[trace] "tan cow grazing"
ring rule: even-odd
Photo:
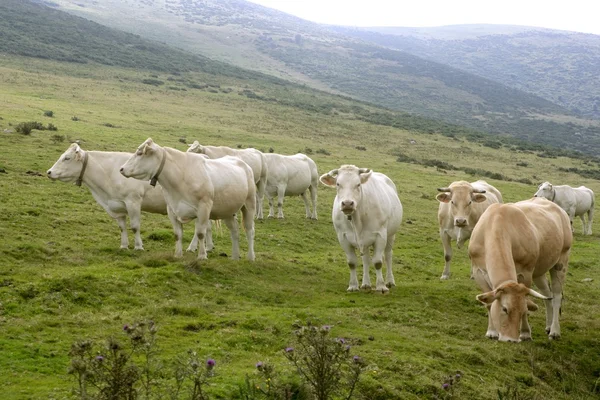
[[[232,244],[232,258],[239,259],[239,232],[236,213],[241,210],[248,243],[248,260],[254,260],[254,222],[256,202],[256,189],[252,171],[246,163],[238,158],[227,156],[217,159],[208,159],[202,155],[159,146],[149,137],[124,164],[119,171],[126,177],[132,177],[139,180],[150,180],[150,184],[158,183],[162,186],[169,210],[169,216],[173,225],[176,241],[175,257],[182,256],[182,224],[197,218],[195,233],[198,239],[198,260],[207,258],[204,238],[210,225],[210,220],[222,219],[230,229]]]
[[[332,212],[332,218],[335,230],[340,244],[347,256],[347,262],[350,269],[350,279],[347,291],[358,291],[357,264],[356,248],[361,253],[363,265],[362,289],[371,289],[371,284],[369,273],[369,268],[372,260],[376,270],[376,290],[383,293],[388,292],[390,287],[396,286],[392,271],[392,249],[396,234],[401,224],[403,211],[402,205],[398,197],[396,187],[392,180],[384,174],[373,171],[367,168],[359,168],[353,165],[343,165],[323,175],[319,179],[325,185],[337,189],[337,194],[334,200]],[[386,280],[383,279],[382,267],[384,260],[386,265]],[[373,257],[371,261],[370,248],[373,247]]]
[[[265,155],[258,150],[253,148],[241,149],[235,149],[224,146],[218,146],[200,145],[199,141],[194,141],[189,147],[187,151],[205,155],[212,159],[220,158],[228,155],[240,158],[249,165],[253,172],[256,189],[256,215],[257,219],[263,219],[263,200],[267,183],[268,169],[267,161]]]
[[[438,210],[439,232],[444,251],[445,265],[442,275],[440,279],[445,280],[450,278],[450,265],[452,257],[451,240],[455,240],[459,250],[469,238],[481,215],[491,204],[503,202],[502,196],[497,189],[482,179],[475,182],[457,181],[444,188],[438,188],[439,193],[436,198],[440,202]]]
[[[517,342],[521,340],[531,340],[531,330],[527,317],[527,310],[535,311],[538,307],[525,296],[531,295],[545,300],[546,312],[546,331],[551,339],[557,339],[561,336],[559,320],[563,286],[567,275],[568,260],[573,238],[569,218],[565,211],[554,203],[543,198],[532,199],[509,204],[493,204],[482,215],[471,236],[469,250],[474,278],[484,293],[477,296],[477,300],[488,306],[488,327],[486,336],[504,341]],[[551,277],[551,290],[546,275],[547,271]],[[533,281],[540,293],[530,288]]]
[[[268,165],[268,174],[266,192],[269,203],[269,213],[268,217],[274,217],[274,208],[273,201],[276,195],[277,199],[278,214],[276,218],[284,218],[283,211],[283,201],[285,196],[301,196],[305,204],[306,218],[317,219],[317,189],[319,177],[316,164],[312,159],[301,153],[293,155],[282,155],[274,153],[265,153]],[[312,204],[312,212],[307,197],[307,191],[310,192]]]

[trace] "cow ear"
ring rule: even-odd
[[[359,175],[361,183],[362,184],[366,183],[368,181],[372,174],[372,170],[368,169],[367,168],[365,172],[360,172]]]
[[[321,175],[320,180],[321,183],[327,186],[332,187],[336,187],[336,178],[332,176],[328,173]]]
[[[527,307],[528,311],[537,311],[539,307],[532,301],[529,299],[527,299]]]
[[[436,197],[436,199],[442,203],[448,203],[450,202],[452,197],[450,193],[442,192],[444,193],[439,193]]]
[[[483,293],[476,296],[476,299],[480,302],[484,304],[491,304],[497,299],[498,295],[497,291],[492,291],[484,293]]]
[[[483,194],[477,193],[472,196],[474,197],[472,197],[475,202],[479,203],[483,202],[487,200],[487,197]]]

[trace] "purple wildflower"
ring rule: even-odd
[[[338,338],[338,342],[342,344],[345,344],[346,342],[344,338]]]
[[[323,325],[321,329],[326,332],[330,331],[331,327],[330,325]]]
[[[262,364],[264,363],[260,361],[256,363],[256,368],[260,370],[261,369],[262,369],[264,364]]]
[[[104,358],[102,355],[99,355],[95,357],[96,361],[101,362],[105,359]]]
[[[123,329],[124,331],[128,331],[130,329],[129,325],[125,324],[127,325],[124,325]]]
[[[206,363],[208,369],[212,369],[216,365],[216,361],[213,359],[208,359]]]
[[[448,383],[444,383],[442,386],[442,387],[444,390],[448,390],[450,386]]]
[[[291,353],[295,350],[294,349],[293,347],[289,347],[285,349],[285,352],[287,353]]]
[[[353,361],[357,363],[360,361],[360,357],[358,355],[354,355],[356,356],[353,356]]]

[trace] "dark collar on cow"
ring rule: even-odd
[[[551,201],[554,202],[556,194],[556,190],[553,186],[552,191],[553,189],[553,195]]]
[[[86,151],[84,154],[83,164],[82,169],[78,178],[75,183],[77,186],[81,186],[82,185],[82,181],[84,174],[85,173],[88,161],[88,154]]]
[[[163,149],[163,154],[161,162],[159,168],[154,176],[151,178],[150,183],[151,186],[155,187],[155,186],[157,182],[158,178],[162,171],[166,160],[166,151],[167,150]]]

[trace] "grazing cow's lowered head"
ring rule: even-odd
[[[487,200],[487,197],[483,194],[487,191],[474,188],[469,182],[463,181],[453,182],[449,187],[436,189],[440,192],[435,198],[442,203],[449,203],[451,206],[451,212],[454,219],[454,226],[462,228],[469,226],[469,217],[471,213],[471,206],[473,202],[479,203]]]
[[[537,191],[534,195],[534,197],[542,197],[547,199],[553,201],[556,194],[555,190],[553,189],[553,185],[549,182],[546,181],[538,186],[538,190]]]
[[[500,285],[499,287],[492,291],[476,296],[477,300],[490,307],[490,316],[499,335],[497,340],[507,342],[519,342],[520,338],[521,322],[528,311],[536,311],[539,307],[527,298],[527,294],[542,299],[547,300],[551,299],[527,287],[524,284],[511,281]]]
[[[74,182],[80,187],[87,163],[87,154],[81,149],[77,143],[72,143],[68,149],[60,156],[58,160],[47,172],[48,178],[65,182]]]
[[[204,148],[197,140],[190,144],[188,149],[187,152],[191,152],[195,153],[204,154],[205,152]]]
[[[362,193],[361,185],[366,183],[371,176],[372,172],[369,168],[359,168],[353,165],[343,165],[340,167],[320,176],[320,181],[327,186],[337,188],[337,198],[339,208],[345,215],[350,216],[355,212],[360,202]]]
[[[154,186],[159,175],[162,171],[166,157],[166,151],[156,144],[149,138],[141,144],[134,153],[120,169],[120,173],[129,179],[130,177],[141,180],[151,180],[150,184]]]

